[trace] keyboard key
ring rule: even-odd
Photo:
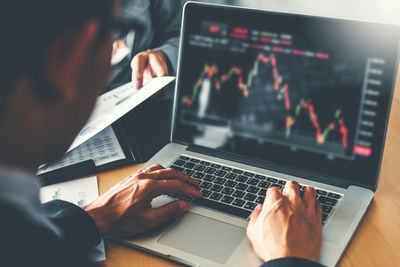
[[[236,187],[236,189],[241,190],[246,190],[248,186],[248,185],[241,183],[239,183]]]
[[[200,160],[196,159],[190,159],[190,162],[198,163],[202,162]]]
[[[279,181],[277,179],[268,177],[267,180],[267,181],[272,183],[276,183]]]
[[[251,202],[247,202],[244,207],[245,209],[249,209],[249,210],[253,211],[254,209],[257,205],[256,203]]]
[[[247,192],[255,194],[259,191],[259,188],[254,186],[250,186],[247,190]]]
[[[215,177],[211,175],[206,175],[203,180],[210,182],[213,182],[214,181],[216,177]]]
[[[264,196],[262,197],[266,196],[266,189],[260,189],[260,191],[258,193],[259,196]]]
[[[317,194],[325,196],[327,195],[327,192],[319,189],[316,190]]]
[[[233,173],[228,173],[225,177],[225,178],[233,180],[234,179],[238,176],[237,175]]]
[[[245,201],[240,199],[235,199],[232,204],[235,206],[240,207],[242,207],[245,203]]]
[[[184,168],[177,166],[173,165],[169,168],[171,168],[177,171],[182,172],[184,171]]]
[[[229,196],[224,196],[221,201],[221,202],[229,204],[234,200],[234,198]]]
[[[266,176],[261,175],[257,175],[254,177],[261,180],[265,180],[266,178]]]
[[[265,197],[259,196],[256,200],[255,202],[259,204],[263,204],[265,200]]]
[[[248,193],[248,194],[245,195],[244,199],[249,201],[253,201],[258,197],[256,195]]]
[[[281,185],[285,186],[286,182],[287,181],[280,180],[279,179],[278,184]]]
[[[191,176],[195,173],[193,170],[192,170],[187,169],[182,172],[188,175]]]
[[[322,213],[322,221],[325,222],[328,216],[328,214]]]
[[[215,164],[211,164],[211,167],[214,168],[218,169],[221,168],[221,165]]]
[[[209,189],[212,191],[216,192],[220,192],[222,190],[223,186],[217,184],[213,184],[213,186]]]
[[[202,161],[199,163],[204,166],[209,166],[212,164],[210,162]]]
[[[221,168],[223,171],[228,171],[228,172],[232,170],[232,168],[224,166]]]
[[[210,199],[216,200],[220,200],[223,196],[222,194],[218,193],[213,193],[210,197]]]
[[[194,170],[199,171],[205,171],[203,170],[207,167],[201,165],[197,165],[194,169]]]
[[[248,177],[241,175],[237,177],[236,181],[244,183],[245,182],[248,180]]]
[[[233,193],[233,196],[238,198],[242,198],[245,194],[243,191],[237,190]]]
[[[209,167],[207,168],[206,168],[204,172],[208,174],[213,174],[217,171],[215,170],[217,169]]]
[[[189,162],[185,164],[184,167],[188,169],[192,169],[197,165],[194,163]]]
[[[180,156],[179,159],[186,161],[188,161],[190,158],[184,156]]]
[[[321,195],[318,199],[318,200],[321,204],[325,204],[331,206],[335,206],[337,202],[337,200],[330,198],[322,196]]]
[[[199,191],[203,192],[201,193],[204,195],[202,196],[206,198],[210,196],[212,193],[211,191],[205,189],[203,189]]]
[[[200,188],[206,189],[210,189],[212,185],[212,184],[208,182],[204,182],[204,181],[200,184]]]
[[[250,177],[254,177],[255,175],[255,174],[248,172],[244,172],[243,176],[244,175]]]
[[[173,164],[177,166],[181,166],[180,167],[184,165],[186,162],[182,160],[178,159],[179,160],[176,160]]]
[[[196,172],[193,176],[193,178],[197,179],[201,179],[206,175],[204,173]]]
[[[199,205],[215,210],[229,214],[235,216],[245,219],[247,219],[251,213],[251,211],[245,209],[239,208],[225,204],[221,202],[218,202],[213,200],[202,198],[198,199],[195,199],[194,202],[195,204]]]
[[[219,178],[215,179],[214,183],[216,184],[223,185],[226,181],[226,179],[222,178]]]
[[[258,186],[262,188],[266,188],[265,189],[269,187],[271,184],[270,182],[262,181],[261,181]]]
[[[214,175],[221,177],[223,177],[227,174],[225,173],[227,172],[220,170],[216,172],[215,173]]]
[[[237,174],[243,174],[243,171],[236,169],[235,169],[231,171],[234,173]]]
[[[230,180],[226,182],[225,185],[227,187],[231,187],[232,188],[236,186],[237,184],[238,183],[234,181],[230,181]]]
[[[329,214],[332,210],[332,207],[324,205],[320,205],[322,206],[322,212]]]
[[[258,184],[260,181],[259,180],[254,178],[250,178],[247,182],[247,184],[252,185],[253,185],[253,186]]]
[[[341,197],[341,195],[333,193],[328,193],[328,197],[330,197],[336,199],[340,199]]]
[[[226,187],[220,192],[226,195],[231,195],[234,191],[234,189],[227,187]]]

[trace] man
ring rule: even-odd
[[[38,180],[34,175],[39,165],[61,157],[89,116],[98,94],[106,84],[111,70],[110,64],[113,38],[112,31],[117,24],[114,18],[120,2],[111,0],[22,0],[7,2],[0,11],[0,28],[3,35],[15,42],[0,42],[1,61],[0,66],[0,210],[2,216],[0,222],[0,264],[6,266],[91,266],[84,254],[98,243],[102,235],[132,236],[181,215],[189,208],[185,201],[177,200],[158,208],[151,208],[152,199],[160,195],[174,193],[185,195],[191,198],[201,197],[196,181],[181,173],[156,165],[125,179],[96,200],[82,209],[72,204],[61,201],[55,201],[40,205]],[[315,199],[315,189],[306,188],[302,199],[299,194],[298,185],[289,181],[282,194],[278,189],[269,189],[264,206],[257,207],[250,220],[248,235],[258,256],[268,262],[265,266],[298,266],[302,264],[311,265],[318,259],[321,245],[321,210]]]

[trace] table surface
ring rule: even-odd
[[[400,245],[400,183],[397,181],[400,176],[400,169],[398,169],[400,150],[400,81],[398,74],[395,95],[393,101],[380,178],[379,185],[374,200],[363,221],[360,225],[343,256],[340,261],[339,266],[347,267],[352,266],[396,266],[400,261],[400,253],[397,252]],[[155,266],[159,267],[180,266],[180,265],[138,250],[109,241],[106,242],[107,258],[104,264],[108,267],[143,266]],[[124,178],[137,171],[143,165],[136,165],[112,171],[98,174],[99,189],[99,193],[103,194],[112,186]]]

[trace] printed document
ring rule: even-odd
[[[129,83],[106,93],[100,96],[97,101],[92,115],[87,123],[83,128],[74,141],[69,150],[70,151],[91,138],[116,121],[134,108],[159,91],[175,79],[175,77],[158,77],[153,79],[139,90],[136,89],[133,83]]]
[[[126,157],[111,125],[105,129],[84,143],[70,151],[64,156],[62,160],[53,164],[44,166],[38,170],[38,175],[58,169],[80,163],[89,160],[93,160],[96,167],[112,162],[125,159]]]

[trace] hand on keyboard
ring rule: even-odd
[[[316,199],[316,192],[314,188],[310,187],[305,187],[303,197],[301,199],[298,182],[290,181],[286,183],[283,192],[275,187],[269,188],[263,205],[258,205],[250,217],[250,221],[247,230],[248,237],[256,253],[262,260],[267,261],[279,258],[288,257],[295,257],[307,259],[313,261],[318,261],[321,252],[322,240],[322,228],[321,219],[322,213],[321,206]]]
[[[153,199],[161,195],[168,194],[180,194],[192,198],[199,198],[203,195],[196,189],[198,182],[187,175],[172,169],[165,169],[161,166],[156,164],[129,177],[112,188],[107,192],[92,203],[83,208],[92,216],[101,234],[105,234],[123,237],[127,237],[144,231],[154,227],[163,222],[174,218],[184,213],[188,208],[187,202],[181,200],[177,200],[158,208],[152,208],[151,203]]]

